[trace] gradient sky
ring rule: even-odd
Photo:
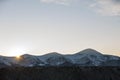
[[[0,0],[0,55],[15,56],[13,55],[27,53],[40,55],[46,53],[50,52],[69,53],[75,53],[81,50],[88,48],[92,48],[97,50],[103,53],[120,55],[120,0]]]

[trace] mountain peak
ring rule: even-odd
[[[56,52],[52,52],[44,55],[48,56],[46,55],[54,56],[58,56],[62,54]]]
[[[25,57],[23,58],[28,57],[32,57],[32,55],[28,54],[24,54],[19,57]]]
[[[101,53],[93,49],[89,48],[84,50],[83,50],[77,53],[78,54],[100,54],[101,56]]]
[[[97,51],[96,50],[91,48],[88,48],[83,50],[80,52],[84,51],[88,51],[87,52],[89,51],[92,52],[90,51],[95,52],[99,52]]]

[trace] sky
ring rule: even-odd
[[[91,48],[99,51],[106,54],[119,55],[120,57],[120,0],[0,0],[0,55],[10,56],[14,56],[23,54],[27,53],[35,55],[40,55],[51,52],[57,52],[67,54],[72,54],[80,51],[87,48]]]

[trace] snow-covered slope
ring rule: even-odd
[[[84,50],[73,55],[69,55],[68,58],[70,58],[73,62],[74,64],[83,65],[90,65],[93,66],[91,65],[97,66],[101,64],[101,63],[106,61],[107,60],[106,56],[105,58],[104,55],[103,55],[99,52],[95,50],[91,49],[88,49]]]
[[[12,66],[10,58],[2,56],[0,56],[0,62],[1,66],[3,63],[5,67],[5,65],[8,66]]]
[[[54,52],[52,53],[51,53],[44,55],[40,57],[38,57],[48,65],[55,66],[63,65],[61,66],[65,65],[64,66],[69,64],[70,62],[71,64],[71,60],[65,57],[65,55],[62,55],[58,53]]]
[[[97,51],[92,49],[86,49],[84,50],[79,52],[72,55],[63,55],[59,53],[53,52],[54,53],[50,53],[40,56],[36,56],[27,54],[21,55],[20,59],[16,59],[15,57],[10,57],[0,56],[0,68],[3,67],[8,66],[12,67],[13,66],[23,66],[27,67],[38,66],[120,66],[120,57],[111,55],[104,55]]]
[[[25,67],[29,66],[30,67],[34,66],[38,66],[42,65],[40,66],[44,65],[44,62],[43,62],[36,56],[31,55],[27,54],[23,54],[25,55],[22,55],[18,61],[18,63],[17,64],[21,66],[27,66]]]

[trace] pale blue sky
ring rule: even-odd
[[[120,31],[120,7],[119,0],[91,0],[91,2],[88,0],[7,0],[5,1],[0,1],[0,49],[1,55],[6,55],[11,56],[16,55],[15,53],[19,54],[28,53],[41,55],[42,54],[50,52],[71,53],[75,53],[81,50],[88,48],[92,48],[104,53],[115,54],[120,55],[120,35],[119,37]]]

